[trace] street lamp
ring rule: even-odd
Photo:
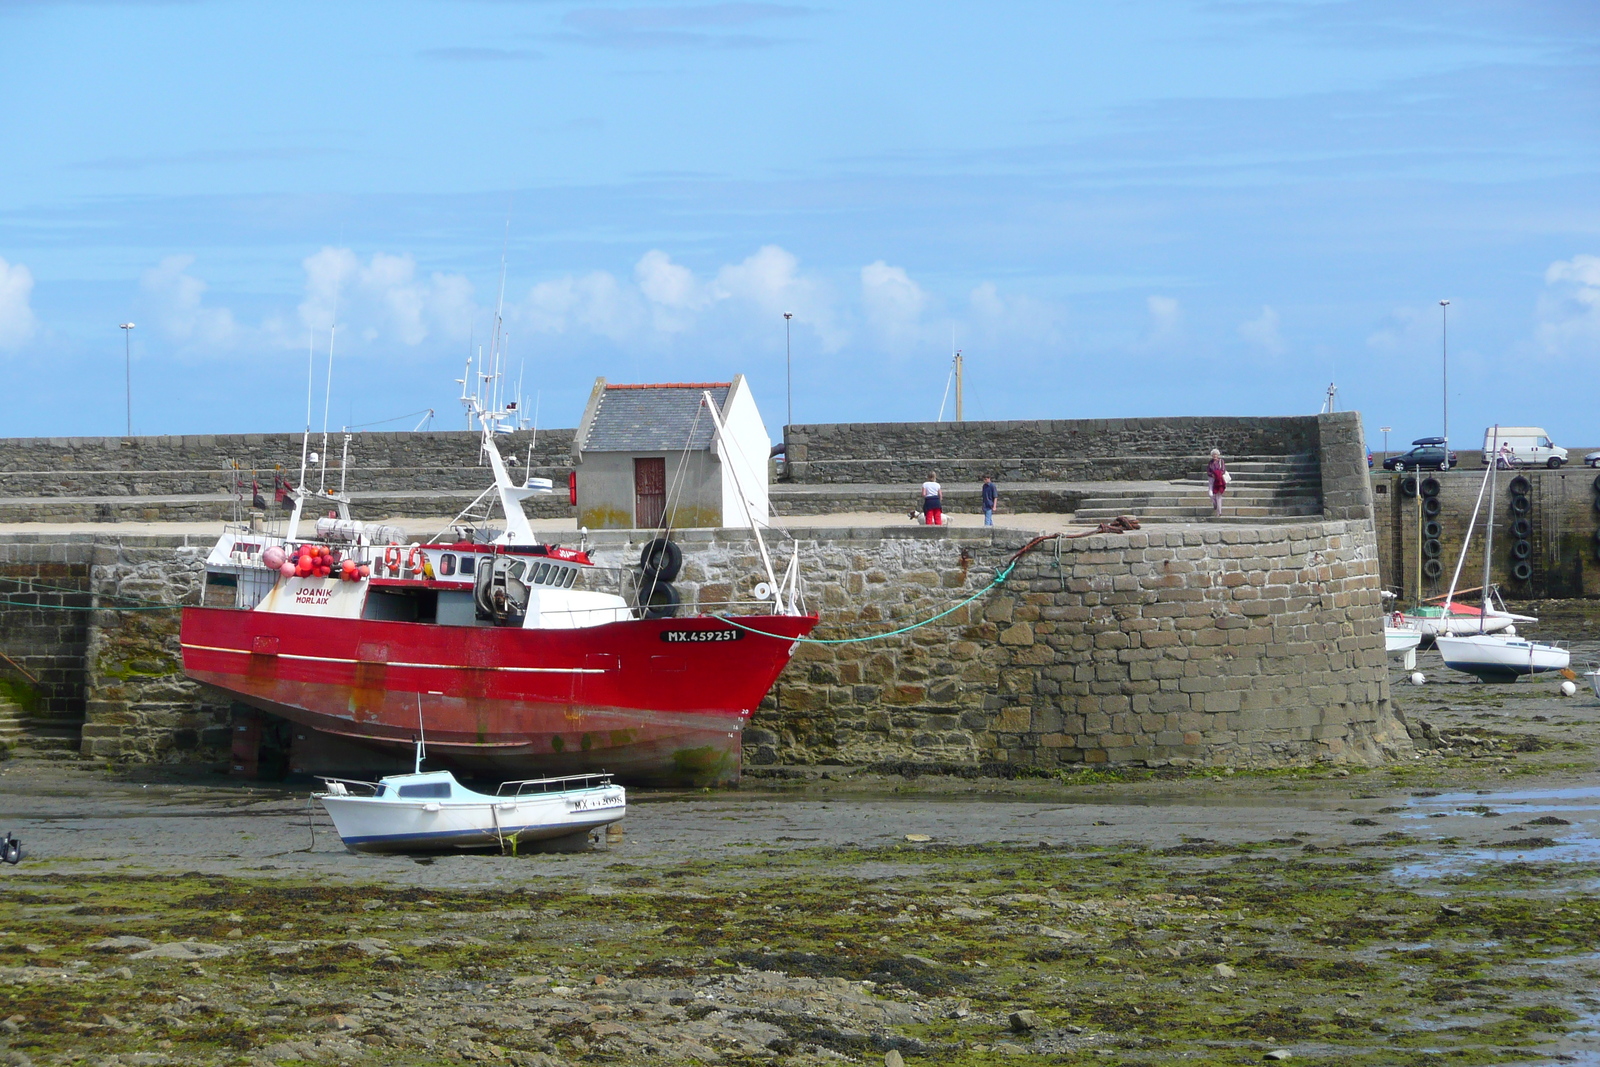
[[[1387,457],[1388,450],[1387,447],[1387,436],[1393,427],[1387,426],[1382,426],[1380,429],[1384,436],[1383,441],[1383,453],[1386,459]]]
[[[127,413],[127,436],[132,437],[131,406],[131,332],[135,327],[134,322],[119,324],[125,335],[125,382]]]
[[[1447,463],[1449,451],[1448,422],[1448,374],[1447,325],[1448,307],[1451,302],[1447,299],[1439,301],[1442,317],[1442,370],[1444,391],[1443,402],[1443,423],[1444,449]]]
[[[793,313],[782,313],[785,320],[786,346],[786,386],[787,408],[787,425],[792,425],[792,365],[790,339],[790,327]]]

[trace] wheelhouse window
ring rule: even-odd
[[[459,565],[459,572],[464,575],[474,574],[475,570],[475,556],[471,555],[464,555],[460,558]]]
[[[426,799],[445,799],[451,796],[450,782],[436,782],[405,785],[400,786],[398,792],[399,798]]]
[[[455,554],[446,552],[441,554],[439,561],[439,565],[438,572],[440,576],[447,576],[455,574],[457,569],[457,558]]]

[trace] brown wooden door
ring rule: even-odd
[[[635,527],[641,529],[654,529],[660,527],[664,516],[666,500],[665,458],[635,458],[634,463],[635,493]]]

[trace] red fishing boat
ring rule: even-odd
[[[402,758],[422,732],[436,763],[489,778],[608,770],[626,781],[706,785],[738,778],[742,728],[818,618],[803,606],[797,554],[780,580],[757,528],[752,527],[765,573],[752,602],[681,613],[673,586],[682,554],[666,535],[648,542],[636,567],[599,569],[586,548],[539,543],[520,505],[530,494],[550,492],[548,480],[514,484],[495,441],[506,414],[466,398],[482,427],[482,450],[495,481],[482,497],[504,513],[503,532],[457,523],[448,539],[409,544],[399,529],[352,520],[344,493],[307,491],[304,460],[290,518],[281,537],[230,526],[208,556],[204,606],[184,608],[181,631],[184,673],[259,711],[292,723],[292,767],[326,771],[338,760],[315,759],[317,750]],[[247,771],[255,759],[261,720],[236,723],[236,766]],[[331,507],[309,538],[301,536],[305,511]],[[723,429],[714,401],[704,398],[718,433]]]

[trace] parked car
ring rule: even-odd
[[[1483,456],[1486,466],[1494,457],[1499,467],[1540,466],[1557,469],[1568,461],[1568,450],[1554,444],[1543,428],[1498,426],[1486,428],[1484,436]]]
[[[1600,467],[1600,451],[1596,451],[1585,454],[1583,461],[1586,466],[1593,468]]]
[[[1458,454],[1452,450],[1446,453],[1444,437],[1426,437],[1413,442],[1414,447],[1405,452],[1386,458],[1383,465],[1386,470],[1415,470],[1430,469],[1447,470],[1458,465]]]

